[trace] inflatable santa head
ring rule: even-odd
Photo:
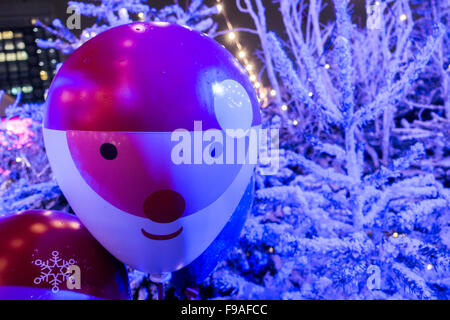
[[[183,269],[191,279],[200,279],[210,270],[238,236],[251,202],[253,183],[252,176],[255,165],[251,155],[252,134],[260,125],[259,103],[248,76],[236,59],[219,44],[205,35],[181,26],[164,23],[134,23],[113,28],[102,33],[87,42],[72,54],[62,66],[55,77],[49,91],[44,124],[44,136],[48,156],[58,182],[73,209],[93,235],[117,258],[135,268],[152,273],[172,272]]]

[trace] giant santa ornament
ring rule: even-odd
[[[260,125],[259,103],[248,76],[236,59],[219,44],[205,35],[181,26],[164,23],[134,23],[113,28],[102,33],[84,44],[70,56],[57,73],[49,91],[44,126],[44,136],[48,157],[59,184],[73,209],[92,234],[117,258],[135,268],[154,274],[179,271],[174,274],[176,278],[197,282],[210,272],[217,262],[238,237],[251,203],[253,183],[255,133]]]
[[[8,299],[19,300],[54,300],[69,299],[73,300],[86,299],[129,299],[128,279],[125,266],[116,259],[98,243],[74,215],[62,212],[43,210],[32,210],[0,217],[0,300]]]

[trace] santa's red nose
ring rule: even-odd
[[[185,209],[185,201],[183,197],[178,193],[172,190],[160,190],[151,194],[144,202],[143,209],[145,216],[155,222],[162,223],[169,223],[174,221],[181,217]]]

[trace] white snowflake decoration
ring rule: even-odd
[[[59,286],[62,282],[67,281],[70,275],[68,272],[68,267],[76,263],[75,259],[64,260],[59,257],[59,251],[52,251],[52,258],[45,261],[38,259],[34,260],[32,263],[37,266],[41,267],[41,274],[34,279],[34,283],[38,285],[42,282],[48,283],[52,285],[52,292],[56,294],[59,290]]]

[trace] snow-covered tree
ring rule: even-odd
[[[267,125],[278,125],[285,131],[280,142],[284,148],[283,166],[275,176],[258,176],[257,204],[242,234],[241,247],[232,254],[227,264],[212,276],[211,284],[228,294],[232,292],[240,297],[300,299],[381,299],[396,298],[429,299],[449,298],[450,260],[449,242],[450,191],[441,184],[450,181],[436,169],[448,171],[449,151],[447,134],[450,127],[448,83],[449,41],[449,5],[433,1],[417,4],[406,1],[367,1],[367,27],[353,24],[349,0],[333,0],[335,19],[324,25],[320,19],[323,6],[331,4],[320,0],[301,1],[278,0],[285,32],[279,35],[267,29],[263,1],[237,0],[238,8],[252,17],[261,45],[261,55],[268,81],[279,93],[271,105],[263,110]]]
[[[195,30],[214,36],[217,29],[217,23],[214,22],[213,16],[220,12],[217,6],[208,6],[203,3],[203,0],[195,0],[190,2],[186,10],[181,7],[178,3],[166,6],[159,10],[149,6],[145,0],[103,0],[96,3],[88,3],[73,1],[69,1],[68,5],[74,15],[81,15],[85,17],[93,17],[96,19],[93,25],[84,29],[78,37],[74,32],[59,19],[53,20],[52,26],[48,26],[37,20],[36,25],[42,27],[52,34],[56,36],[57,40],[39,40],[38,45],[44,48],[52,48],[60,50],[62,53],[69,54],[75,50],[85,42],[102,32],[112,27],[137,21],[161,21],[175,23],[190,27]]]

